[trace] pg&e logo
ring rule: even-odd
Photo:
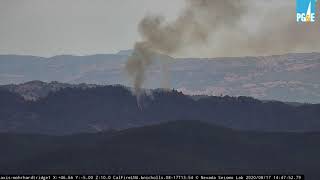
[[[315,22],[315,14],[316,0],[296,0],[296,21],[299,22]]]

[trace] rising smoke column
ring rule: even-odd
[[[138,28],[143,40],[140,42],[135,42],[134,51],[127,61],[126,68],[129,76],[133,78],[133,84],[136,95],[140,95],[140,89],[145,79],[145,71],[151,63],[156,53],[160,53],[170,55],[174,54],[187,45],[205,43],[209,37],[209,33],[214,29],[220,26],[231,26],[238,21],[236,20],[241,17],[245,9],[242,5],[239,0],[191,0],[187,2],[187,7],[174,22],[166,22],[162,16],[147,16],[143,18],[139,24]]]
[[[178,17],[173,22],[167,22],[163,16],[147,16],[142,19],[138,26],[138,30],[143,40],[135,43],[133,53],[129,58],[126,64],[126,68],[128,75],[132,78],[134,87],[135,94],[139,96],[141,92],[141,88],[145,79],[145,70],[150,66],[155,55],[159,53],[169,55],[173,55],[191,47],[192,50],[202,52],[206,50],[211,57],[224,56],[268,55],[300,51],[320,51],[320,42],[319,35],[320,27],[318,22],[313,24],[299,24],[295,22],[295,4],[293,0],[281,1],[284,5],[283,8],[278,8],[279,1],[275,1],[271,0],[267,2],[272,5],[271,8],[264,5],[259,7],[255,5],[266,1],[246,0],[186,0],[186,7]]]

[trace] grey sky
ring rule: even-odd
[[[0,54],[22,54],[44,56],[50,56],[64,54],[82,55],[104,53],[113,53],[125,49],[132,49],[134,44],[140,37],[137,30],[137,25],[144,16],[150,14],[160,14],[166,17],[169,22],[177,17],[185,7],[185,0],[0,0]],[[320,23],[318,22],[312,25],[300,25],[295,22],[295,0],[249,0],[247,13],[238,21],[241,26],[224,29],[210,36],[208,43],[201,46],[186,47],[179,53],[183,56],[199,56],[208,57],[236,55],[234,56],[256,55],[252,51],[260,47],[264,50],[263,54],[275,54],[291,52],[320,51],[320,42],[318,38]],[[248,36],[256,36],[259,41],[248,46]],[[251,37],[251,42],[256,38]]]
[[[152,13],[162,14],[169,18],[174,18],[184,6],[183,0],[139,0],[135,1],[131,0],[93,0],[34,0],[0,0],[0,54],[22,54],[46,56],[51,56],[59,54],[75,54],[80,55],[102,53],[112,53],[122,49],[130,49],[139,38],[137,30],[137,24],[144,15]]]

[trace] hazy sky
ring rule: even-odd
[[[147,14],[162,14],[169,18],[174,18],[184,6],[184,0],[120,0],[30,0],[26,1],[16,0],[0,0],[0,54],[22,54],[46,56],[50,56],[60,54],[76,54],[80,55],[102,53],[112,53],[124,49],[131,49],[135,41],[139,39],[137,29],[137,25],[140,19]]]
[[[83,55],[103,53],[113,53],[125,49],[132,49],[135,42],[140,40],[140,36],[137,30],[137,26],[141,19],[147,15],[164,15],[168,21],[173,20],[182,12],[186,5],[184,0],[0,0],[0,54],[22,54],[44,56],[51,56],[63,54]],[[184,48],[180,54],[187,56],[211,57],[236,55],[234,56],[255,55],[258,47],[265,52],[259,54],[275,54],[293,52],[320,51],[320,42],[318,37],[320,22],[311,25],[305,24],[296,24],[295,13],[295,0],[250,0],[246,2],[247,9],[241,18],[235,17],[237,23],[231,28],[222,28],[215,31],[206,44]]]

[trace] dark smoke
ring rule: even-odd
[[[142,19],[139,24],[138,29],[142,37],[142,41],[135,44],[133,53],[129,58],[126,65],[127,74],[132,78],[136,95],[141,94],[140,90],[146,77],[145,72],[155,55],[159,53],[174,56],[191,50],[195,52],[202,52],[198,56],[208,55],[213,57],[222,56],[268,55],[302,51],[320,51],[320,43],[319,34],[320,29],[319,22],[312,24],[297,24],[295,18],[295,1],[281,1],[282,6],[277,7],[278,1],[232,0],[186,0],[186,9],[172,22],[167,22],[163,16],[147,16]]]

